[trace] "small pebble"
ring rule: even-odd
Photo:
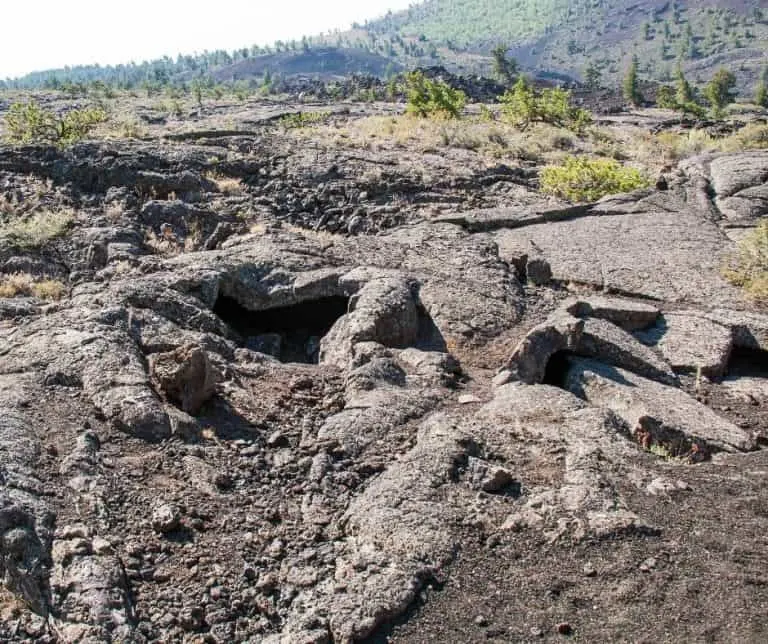
[[[639,569],[643,572],[648,572],[652,570],[656,567],[657,562],[655,558],[651,557],[644,561],[640,564]]]

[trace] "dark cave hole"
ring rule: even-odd
[[[727,376],[733,378],[741,377],[764,378],[768,378],[768,351],[741,347],[737,347],[732,352],[728,362],[727,371]]]
[[[558,351],[551,356],[547,363],[543,384],[554,386],[563,389],[565,389],[567,375],[570,365],[568,358],[570,354],[565,351]]]
[[[244,338],[244,347],[274,356],[282,362],[305,363],[318,363],[320,339],[325,336],[337,320],[348,312],[349,298],[341,296],[322,298],[288,306],[257,311],[248,310],[233,298],[220,295],[212,311]]]

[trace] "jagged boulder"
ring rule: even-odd
[[[548,362],[553,355],[562,351],[574,351],[578,346],[585,327],[585,321],[563,313],[554,316],[544,323],[532,329],[514,350],[506,366],[506,370],[501,373],[502,377],[496,380],[495,384],[502,385],[512,380],[518,380],[527,384],[540,383],[544,381]]]
[[[571,316],[568,312],[560,310],[551,316],[547,321],[531,330],[514,350],[505,368],[494,383],[501,386],[512,380],[518,380],[527,384],[536,384],[544,382],[550,360],[558,353],[562,352],[597,358],[609,364],[623,367],[646,376],[672,385],[676,385],[676,377],[672,369],[651,350],[621,328],[603,319],[582,319]]]
[[[187,345],[170,352],[150,355],[149,362],[152,378],[159,390],[172,401],[179,405],[182,410],[190,414],[196,414],[215,392],[217,377],[205,350],[196,345]]]
[[[694,311],[682,311],[665,314],[660,324],[640,336],[658,349],[666,361],[678,372],[696,373],[711,378],[721,377],[725,374],[734,343],[733,332],[729,327],[709,319],[702,313]]]
[[[646,303],[623,299],[600,296],[592,296],[583,298],[574,298],[565,303],[562,308],[575,317],[604,319],[617,325],[628,331],[643,329],[651,325],[658,319],[660,312],[658,308]]]
[[[352,361],[354,345],[361,342],[376,342],[388,347],[399,348],[407,347],[416,341],[419,331],[419,315],[417,305],[411,286],[404,280],[392,278],[386,278],[371,281],[365,285],[350,303],[350,312],[339,320],[322,340],[320,348],[320,363],[346,367]]]
[[[742,224],[755,222],[768,212],[768,154],[763,150],[750,151],[726,154],[706,154],[684,161],[681,165],[684,170],[694,176],[703,176],[709,180],[717,207],[729,224]]]
[[[567,389],[593,405],[610,409],[626,421],[628,426],[641,443],[664,444],[676,455],[696,445],[718,451],[748,451],[755,448],[755,440],[749,433],[717,415],[711,409],[683,391],[642,377],[626,370],[583,359],[569,359],[570,365],[564,383]]]
[[[56,517],[40,494],[41,485],[36,473],[40,456],[40,447],[28,418],[16,408],[0,405],[0,473],[3,485],[0,489],[0,580],[7,589],[23,598],[34,611],[41,615],[47,615],[50,609],[50,597],[48,580],[51,566],[51,551],[54,523]]]

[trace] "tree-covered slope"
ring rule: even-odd
[[[590,9],[592,2],[565,0],[429,0],[398,13],[389,15],[368,25],[371,31],[382,33],[399,33],[404,36],[422,36],[431,41],[450,43],[459,47],[472,46],[490,39],[503,39],[511,41],[532,40],[544,35],[555,26]]]
[[[366,25],[370,32],[385,37],[422,39],[443,46],[453,54],[488,53],[494,44],[507,43],[516,57],[530,70],[560,72],[581,77],[588,64],[598,69],[604,81],[615,82],[635,54],[641,60],[642,73],[657,80],[670,79],[678,64],[704,77],[717,65],[725,63],[735,67],[743,86],[751,85],[760,68],[768,62],[768,6],[761,0],[427,0],[404,11],[387,16]]]
[[[765,0],[427,0],[413,4],[409,9],[372,20],[347,31],[313,35],[288,42],[276,41],[273,45],[244,47],[230,51],[217,51],[112,67],[93,65],[38,72],[6,84],[14,88],[56,87],[68,82],[85,83],[97,81],[121,87],[182,83],[196,77],[251,82],[268,71],[273,74],[345,75],[356,72],[386,75],[398,69],[442,64],[455,71],[490,74],[492,48],[504,42],[525,71],[559,79],[585,78],[587,69],[599,85],[616,87],[633,57],[639,58],[641,79],[669,82],[680,65],[696,84],[706,82],[718,67],[725,66],[736,74],[742,97],[752,92],[761,71],[768,65],[768,7]]]

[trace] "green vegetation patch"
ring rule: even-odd
[[[502,111],[505,120],[524,130],[531,122],[543,122],[580,132],[592,122],[592,115],[586,110],[575,107],[571,104],[571,92],[559,88],[547,89],[538,92],[524,77],[520,77],[512,88],[499,98],[502,105]]]
[[[407,95],[407,101],[406,112],[419,117],[456,118],[460,118],[466,102],[466,95],[461,90],[455,89],[443,81],[427,79],[422,72],[411,72],[405,76]]]
[[[99,124],[107,120],[107,111],[97,107],[72,110],[60,116],[44,108],[34,100],[26,102],[17,102],[12,104],[4,119],[5,138],[11,144],[52,143],[59,145],[70,145],[84,138]]]
[[[432,0],[422,3],[414,3],[407,11],[394,15],[405,23],[399,26],[403,35],[423,35],[426,39],[434,41],[450,41],[463,45],[487,41],[489,36],[512,42],[534,39],[545,34],[548,27],[567,21],[573,15],[569,6],[575,3],[565,0],[477,0],[452,0],[448,2]]]
[[[768,221],[763,220],[755,230],[741,241],[737,252],[730,260],[728,264],[723,270],[724,276],[732,283],[744,289],[750,296],[762,301],[768,301]]]
[[[300,112],[283,116],[280,120],[280,124],[284,127],[288,129],[307,127],[320,124],[328,120],[332,113],[327,110],[322,112]]]
[[[542,192],[575,202],[593,201],[608,195],[628,192],[649,186],[650,182],[640,171],[622,165],[613,159],[593,159],[569,156],[565,159],[562,165],[544,167],[541,173],[540,182]]]

